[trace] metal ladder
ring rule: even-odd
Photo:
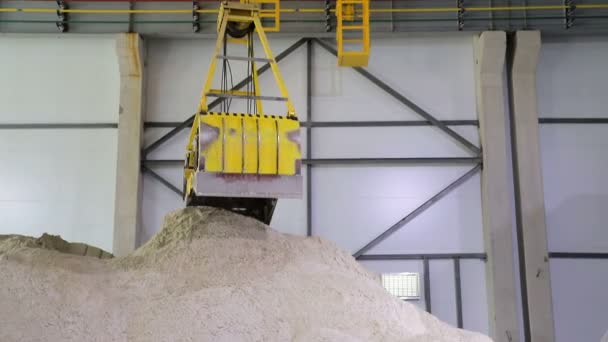
[[[369,58],[370,48],[370,21],[369,0],[338,0],[336,6],[337,30],[338,60],[338,65],[343,66],[360,67],[367,66]]]

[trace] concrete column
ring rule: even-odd
[[[520,31],[515,34],[513,45],[514,50],[510,70],[512,137],[513,135],[513,156],[520,259],[522,283],[522,293],[524,308],[524,318],[528,317],[529,326],[526,330],[527,339],[536,342],[551,342],[555,340],[546,230],[543,184],[541,164],[536,86],[536,69],[541,46],[540,31]]]
[[[485,248],[488,258],[486,265],[486,279],[490,326],[490,333],[496,342],[518,342],[520,337],[518,326],[516,284],[514,269],[513,242],[513,226],[510,192],[512,188],[509,179],[509,169],[504,91],[503,75],[504,71],[506,46],[506,36],[503,31],[482,32],[475,40],[476,86],[477,110],[480,123],[480,135],[482,146],[483,163],[482,180],[482,210]]]
[[[120,73],[120,90],[118,136],[118,146],[114,230],[113,254],[117,256],[123,256],[133,251],[136,245],[136,241],[140,220],[140,154],[142,146],[143,130],[142,103],[142,80],[143,76],[142,55],[143,44],[139,34],[119,34],[116,39],[116,49]]]

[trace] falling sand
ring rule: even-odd
[[[218,209],[201,207],[182,209],[167,215],[163,228],[151,240],[128,257],[107,259],[105,254],[89,257],[84,253],[70,253],[64,240],[53,238],[54,243],[36,243],[37,239],[22,237],[0,237],[0,341],[288,341],[417,341],[465,341],[486,342],[491,340],[480,334],[457,329],[387,293],[378,282],[378,278],[363,268],[347,253],[321,238],[307,238],[278,233],[255,220]]]

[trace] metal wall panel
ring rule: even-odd
[[[605,284],[608,283],[608,260],[560,260],[552,259],[550,265],[556,335],[556,342],[581,341],[599,341],[608,328],[606,323],[608,319],[607,311],[608,303],[608,298],[605,294],[606,290]]]
[[[116,123],[118,119],[119,76],[114,37],[109,35],[95,36],[28,36],[0,35],[0,104],[0,123],[89,123],[93,122]]]
[[[546,211],[549,251],[608,252],[608,230],[605,225],[608,220],[608,182],[605,177],[608,170],[608,157],[605,153],[608,149],[608,125],[546,125],[541,127],[541,141]]]
[[[0,160],[2,164],[0,171],[0,234],[16,234],[39,236],[44,232],[61,236],[68,241],[85,242],[108,251],[112,250],[113,238],[115,177],[116,173],[117,131],[113,129],[96,130],[78,129],[62,130],[0,130]]]
[[[588,252],[608,253],[608,232],[606,228],[608,200],[608,182],[605,176],[608,172],[608,126],[594,119],[608,119],[606,90],[608,86],[608,69],[604,66],[608,56],[608,40],[604,37],[587,37],[582,39],[552,38],[544,39],[538,70],[538,96],[540,116],[546,118],[570,118],[579,120],[543,125],[540,132],[548,243],[550,252],[571,252],[575,253]],[[604,284],[608,283],[608,260],[605,253],[603,259],[580,259],[572,260],[551,258],[550,267],[556,335],[556,341],[561,342],[576,340],[585,341],[598,341],[606,331],[608,312]]]
[[[58,235],[68,240],[88,243],[107,250],[112,251],[114,218],[114,203],[117,145],[117,124],[119,112],[119,76],[114,36],[0,35],[0,144],[0,218],[0,234],[20,234],[38,236],[45,232]]]
[[[606,88],[608,84],[608,69],[605,65],[608,55],[608,39],[604,36],[592,36],[572,38],[563,37],[559,38],[543,37],[543,43],[537,73],[539,109],[540,116],[544,118],[561,118],[565,117],[576,118],[607,118],[606,105]]]
[[[378,158],[383,157],[387,158],[396,157],[471,157],[470,152],[436,128],[430,127],[365,127],[343,128],[313,128],[312,143],[312,151],[314,158]],[[477,127],[471,126],[454,128],[460,133],[478,146],[478,138]]]

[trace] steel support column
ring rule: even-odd
[[[461,281],[460,260],[461,258],[457,257],[453,259],[454,271],[455,295],[456,302],[457,324],[457,328],[463,328],[463,321],[462,298],[462,293],[461,289],[462,285]]]
[[[431,121],[423,120],[403,120],[399,121],[324,121],[305,123],[314,127],[328,128],[331,127],[335,128],[354,127],[408,127],[431,126],[435,125]],[[441,123],[447,126],[478,126],[478,120],[440,120]]]
[[[425,309],[428,313],[432,313],[431,291],[430,280],[430,268],[429,259],[425,258],[423,258],[423,282],[425,305]]]

